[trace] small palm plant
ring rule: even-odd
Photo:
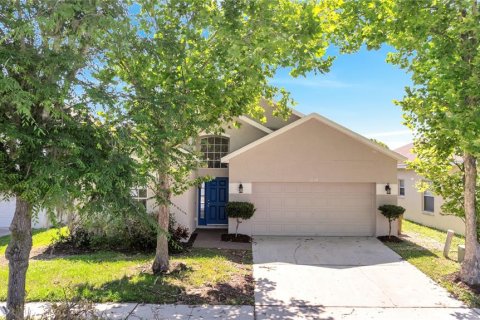
[[[399,218],[405,211],[405,208],[395,205],[387,204],[379,207],[378,210],[388,219],[389,225],[389,239],[390,241],[391,237],[392,222]]]

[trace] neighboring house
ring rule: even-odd
[[[398,204],[406,209],[404,216],[407,219],[428,226],[443,230],[453,229],[458,234],[464,234],[465,230],[465,224],[463,220],[458,217],[450,215],[443,215],[441,209],[443,202],[443,198],[429,191],[421,192],[415,186],[424,179],[413,170],[407,169],[405,163],[398,163]],[[401,154],[411,161],[415,159],[416,155],[412,153],[413,144],[411,143],[394,150]]]
[[[15,199],[14,198],[6,200],[0,201],[0,228],[6,228],[10,227],[11,222],[13,218],[15,210]],[[51,224],[48,220],[46,213],[42,211],[38,215],[32,222],[32,228],[43,228],[50,227]]]
[[[397,193],[387,194],[385,187],[388,183],[393,191],[397,191],[397,163],[406,160],[402,156],[375,143],[317,114],[303,115],[295,111],[286,122],[272,116],[272,110],[266,106],[266,123],[260,123],[247,117],[240,117],[241,128],[231,128],[226,125],[224,134],[217,136],[207,135],[199,137],[198,146],[205,156],[207,167],[199,169],[194,174],[200,176],[210,176],[215,179],[172,199],[172,211],[177,221],[192,230],[199,228],[227,228],[234,233],[235,222],[228,220],[224,208],[228,201],[251,201],[257,209],[252,219],[241,223],[239,232],[250,235],[335,236],[365,236],[384,235],[388,233],[388,221],[376,210],[380,204],[397,204]],[[139,200],[148,198],[150,190],[139,190],[143,195]],[[148,200],[147,209],[153,210],[154,202]],[[398,228],[395,222],[393,233]]]

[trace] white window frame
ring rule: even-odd
[[[398,179],[398,195],[401,197],[405,197],[406,193],[405,184],[405,180],[403,179]],[[402,193],[403,190],[403,195]]]
[[[205,182],[203,182],[199,188],[199,192],[200,192],[199,196],[200,200],[199,207],[199,218],[203,220],[206,219],[205,207],[206,203],[205,186]]]
[[[206,163],[208,168],[226,168],[229,166],[225,163],[221,163],[221,158],[225,156],[229,153],[230,145],[230,138],[226,136],[220,135],[211,135],[209,136],[202,136],[200,140],[200,151],[203,155],[205,163]],[[226,141],[226,144],[222,143],[217,143],[217,138],[220,141]],[[213,143],[210,142],[211,139],[213,139]]]
[[[429,214],[433,214],[435,210],[435,197],[433,193],[431,191],[427,190],[423,192],[422,205],[423,212]],[[431,198],[433,203],[433,207],[431,211],[426,209],[426,203],[425,199],[426,197]]]
[[[131,193],[133,200],[140,202],[145,208],[147,208],[148,192],[148,191],[147,187],[136,187],[131,189]]]

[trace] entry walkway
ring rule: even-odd
[[[229,242],[221,241],[221,235],[229,232],[227,229],[196,229],[197,236],[193,244],[193,247],[198,248],[228,249],[245,250],[251,250],[251,243],[243,243]]]

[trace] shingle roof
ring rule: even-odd
[[[412,161],[416,158],[416,154],[413,153],[412,150],[414,146],[413,143],[408,143],[410,144],[405,145],[394,150],[396,152],[402,155],[408,159],[406,160]]]

